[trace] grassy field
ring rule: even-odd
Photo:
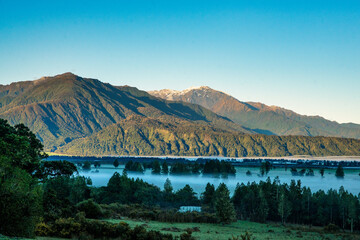
[[[321,239],[319,240],[351,239],[355,240],[360,239],[360,235],[342,233],[330,234],[322,233],[321,228],[315,228],[309,229],[309,227],[296,226],[294,225],[286,227],[274,224],[263,224],[245,221],[241,221],[228,225],[197,223],[165,223],[153,221],[138,221],[127,219],[121,220],[107,220],[114,223],[122,221],[128,223],[131,227],[135,227],[137,225],[142,225],[148,230],[157,230],[166,233],[170,233],[177,237],[185,231],[185,229],[197,227],[200,231],[192,234],[196,239],[207,240],[227,240],[245,233],[247,231],[253,234],[256,240],[288,240],[297,239],[310,240]],[[176,232],[173,230],[180,230],[180,232]]]
[[[193,232],[192,236],[200,240],[228,240],[232,238],[241,240],[240,235],[245,233],[247,231],[252,234],[254,240],[291,240],[295,239],[310,240],[360,240],[360,235],[358,234],[343,233],[341,232],[332,234],[323,232],[321,228],[315,228],[317,227],[310,228],[307,226],[293,225],[283,226],[276,224],[264,224],[245,221],[240,221],[228,225],[197,223],[167,223],[152,221],[145,221],[126,219],[118,220],[110,219],[105,221],[114,223],[123,222],[127,222],[132,228],[138,225],[145,227],[148,230],[156,230],[165,233],[173,234],[173,236],[179,236],[189,228],[197,228],[200,230]],[[38,240],[60,240],[60,238],[37,237]],[[0,239],[15,239],[19,240],[24,238],[8,238],[0,236]]]

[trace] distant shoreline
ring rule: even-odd
[[[105,157],[114,158],[122,158],[133,157],[138,158],[136,157],[143,158],[172,158],[174,159],[179,158],[183,158],[191,160],[192,159],[204,158],[209,159],[234,160],[252,159],[257,160],[263,159],[294,160],[292,161],[299,160],[312,160],[319,161],[323,160],[330,161],[360,161],[360,156],[320,156],[298,155],[293,156],[271,157],[266,157],[268,156],[262,157],[257,156],[241,157],[234,157],[212,156],[179,156],[169,155],[153,156],[131,155],[108,155],[86,156],[81,156],[61,154],[49,153],[49,157],[71,157],[78,158],[76,157],[83,158],[101,158]]]

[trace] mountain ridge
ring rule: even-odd
[[[328,120],[320,116],[311,116],[301,115],[291,110],[276,106],[269,106],[259,102],[243,102],[222,91],[218,91],[206,86],[185,92],[177,91],[177,94],[173,95],[167,90],[161,90],[149,91],[150,94],[165,99],[176,101],[188,102],[200,105],[211,110],[219,115],[227,117],[236,123],[260,133],[279,135],[293,135],[316,136],[326,136],[343,137],[360,138],[360,124],[348,123],[342,124]]]

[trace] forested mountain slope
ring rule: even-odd
[[[59,147],[68,143],[75,139],[88,136],[131,115],[156,118],[160,117],[164,118],[168,117],[184,119],[198,123],[205,123],[223,129],[240,131],[246,133],[252,132],[231,121],[215,114],[209,110],[194,104],[168,101],[154,97],[143,91],[129,87],[115,87],[95,79],[82,78],[71,73],[66,73],[52,77],[44,77],[35,81],[18,82],[5,86],[0,86],[0,118],[6,119],[12,124],[23,123],[33,131],[44,144],[46,150],[55,150]]]
[[[238,132],[221,130],[205,125],[195,124],[186,120],[175,120],[161,119],[161,120],[136,116],[130,117],[108,127],[89,137],[76,140],[60,148],[58,152],[73,155],[158,155],[201,156],[225,156],[230,157],[253,156],[280,156],[303,155],[325,156],[334,155],[360,155],[360,140],[328,137],[286,136],[271,136],[255,134],[251,135],[247,134],[239,134]]]

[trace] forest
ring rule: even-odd
[[[177,191],[173,190],[170,180],[166,180],[162,189],[139,179],[129,178],[126,170],[122,173],[115,172],[105,187],[93,187],[90,179],[78,175],[76,165],[66,161],[46,161],[42,144],[28,128],[23,125],[10,126],[5,120],[0,120],[0,234],[7,236],[28,237],[38,236],[72,238],[110,238],[133,239],[173,239],[172,235],[146,229],[140,226],[132,228],[124,222],[114,223],[101,220],[127,217],[136,219],[140,218],[165,222],[194,222],[227,224],[239,220],[246,220],[260,222],[278,222],[284,224],[301,224],[321,226],[328,231],[336,231],[343,229],[352,232],[360,230],[360,210],[359,197],[348,192],[344,188],[313,192],[308,188],[302,186],[300,181],[293,181],[289,184],[282,183],[277,179],[238,185],[233,196],[223,182],[216,187],[208,182],[203,193],[199,197],[188,184]],[[180,206],[202,206],[201,213],[193,212],[181,213],[177,211]],[[184,233],[180,239],[191,239],[191,233]],[[158,172],[160,163],[153,163],[154,169]],[[269,166],[263,165],[265,173]]]

